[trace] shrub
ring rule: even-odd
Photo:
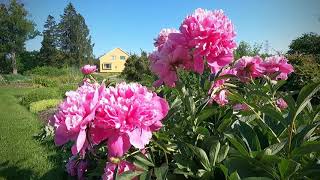
[[[25,106],[29,107],[29,105],[33,102],[34,102],[46,99],[56,99],[61,97],[57,88],[41,88],[33,90],[22,97],[21,104]]]
[[[67,85],[63,85],[59,87],[59,93],[61,97],[64,97],[66,92],[68,91],[75,90],[76,90],[76,89],[78,85],[79,84],[65,84]]]
[[[126,60],[125,67],[121,74],[126,80],[133,81],[140,81],[146,78],[147,77],[152,77],[151,72],[149,68],[149,64],[148,57],[146,52],[142,51],[140,56],[139,56],[135,54],[132,55]]]
[[[56,87],[58,85],[58,81],[57,79],[43,76],[35,76],[32,78],[32,82],[35,84],[36,84],[46,87]]]
[[[37,67],[31,70],[26,72],[26,74],[30,75],[33,74],[31,75],[47,76],[59,76],[67,74],[67,69],[62,68],[60,69],[56,67],[47,66],[43,66],[41,67]]]
[[[4,80],[9,83],[15,83],[28,82],[30,81],[30,77],[19,74],[13,75],[15,74],[5,74],[7,75],[2,75]]]
[[[30,111],[34,113],[36,113],[53,107],[55,107],[62,101],[59,99],[45,99],[47,100],[42,100],[34,102],[33,101],[30,105]]]

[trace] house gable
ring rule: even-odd
[[[103,55],[99,58],[100,62],[100,72],[122,72],[123,68],[124,70],[124,65],[126,61],[129,56],[129,54],[124,51],[120,48],[116,48]]]

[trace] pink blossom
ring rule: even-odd
[[[208,64],[211,69],[212,73],[215,73],[223,67],[229,64],[233,59],[233,51],[236,46],[235,40],[234,40],[236,33],[235,33],[233,25],[226,15],[225,17],[223,10],[210,11],[199,8],[191,15],[186,17],[179,28],[181,32],[185,37],[188,43],[188,46],[193,52],[195,71],[201,74],[204,69],[204,60],[208,61]]]
[[[283,98],[280,98],[276,100],[276,103],[278,107],[282,110],[287,108],[288,106],[286,102]]]
[[[83,65],[85,66],[81,67],[81,72],[85,75],[91,74],[95,72],[97,69],[95,65],[90,66],[92,65]]]
[[[186,43],[184,37],[179,33],[172,33],[168,35],[167,40],[158,50],[153,52],[149,57],[150,61],[150,68],[152,72],[156,74],[160,79],[154,83],[155,86],[159,86],[163,84],[163,83],[171,87],[174,87],[177,80],[178,80],[177,71],[178,68],[182,68],[188,70],[194,67],[193,66],[192,61],[192,57],[190,53],[188,48],[186,47]]]
[[[69,175],[72,176],[77,176],[77,177],[79,180],[84,179],[84,173],[87,171],[88,163],[86,160],[78,160],[77,161],[76,156],[72,156],[69,160],[67,164],[66,165],[66,169]]]
[[[159,34],[157,38],[155,39],[153,40],[155,40],[154,45],[157,49],[158,47],[158,50],[161,50],[162,47],[168,39],[169,34],[174,33],[178,33],[178,30],[174,29],[162,29]]]
[[[234,110],[237,111],[245,111],[249,110],[249,109],[248,105],[244,104],[235,104],[233,107]]]
[[[287,59],[283,56],[274,56],[266,58],[266,59],[263,65],[265,68],[266,74],[269,75],[277,74],[277,76],[273,79],[277,80],[282,79],[282,80],[286,80],[287,79],[289,74],[291,74],[294,70],[293,66],[290,64],[289,64]]]
[[[228,92],[225,88],[224,90],[224,83],[228,81],[229,81],[230,78],[226,78],[219,79],[214,82],[211,87],[209,91],[209,94],[211,94],[211,98],[218,104],[222,106],[223,106],[228,103],[228,101],[227,96]],[[219,77],[221,77],[225,75],[235,75],[236,73],[235,69],[229,69],[229,68],[224,70],[220,73]]]
[[[104,173],[102,177],[103,180],[113,180],[114,172],[116,168],[117,164],[112,163],[107,161],[106,166],[104,170]],[[118,175],[120,175],[125,172],[128,171],[135,171],[136,169],[136,168],[132,163],[125,161],[121,161],[118,165]],[[138,178],[133,178],[136,179]]]
[[[228,91],[225,89],[223,89],[213,95],[212,98],[215,102],[221,106],[223,106],[227,104],[228,102],[227,95]]]
[[[100,86],[96,84],[85,83],[75,91],[70,91],[66,93],[66,99],[60,104],[58,112],[55,114],[54,119],[52,123],[55,128],[55,141],[56,145],[62,145],[70,141],[76,141],[72,148],[72,153],[75,154],[80,152],[83,153],[88,143],[86,135],[86,131],[89,123],[94,119],[96,108],[97,110],[99,100],[104,93],[105,86],[103,84]]]
[[[107,88],[105,95],[101,98],[99,107],[96,113],[96,118],[90,132],[93,142],[97,144],[107,139],[108,153],[109,157],[120,157],[129,150],[132,145],[136,148],[143,149],[149,142],[152,136],[152,132],[159,130],[162,125],[161,121],[167,114],[169,107],[165,99],[161,98],[154,93],[150,91],[145,87],[136,83],[127,84],[122,82],[114,87]]]
[[[241,58],[236,62],[235,67],[237,72],[237,76],[239,77],[241,81],[246,82],[250,81],[252,79],[262,76],[264,72],[264,68],[262,64],[263,60],[258,56],[252,57],[245,56]]]

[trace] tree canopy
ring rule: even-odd
[[[23,4],[18,3],[16,0],[11,0],[9,5],[1,4],[0,11],[0,49],[3,54],[11,59],[13,72],[15,74],[17,74],[17,65],[16,56],[25,50],[25,42],[30,39],[34,38],[38,33],[35,29],[35,25],[32,21],[28,19],[28,13]]]

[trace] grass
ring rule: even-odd
[[[20,88],[0,87],[0,163],[0,179],[65,179],[67,178],[63,168],[64,166],[61,162],[59,155],[56,153],[55,149],[51,143],[44,144],[34,139],[34,135],[40,132],[41,124],[35,115],[28,111],[24,106],[20,105],[18,100],[16,97],[32,90],[31,88]]]

